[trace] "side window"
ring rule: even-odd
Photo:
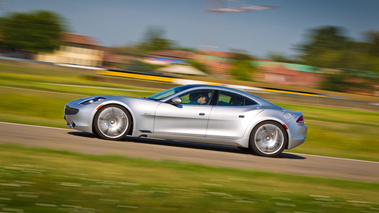
[[[230,105],[231,99],[231,95],[228,94],[230,93],[221,92],[220,91],[218,100],[217,105],[224,106],[230,106],[231,104]]]
[[[245,98],[245,104],[243,105],[248,106],[253,105],[257,105],[258,103],[248,98]]]
[[[232,93],[221,91],[220,91],[218,100],[217,105],[222,106],[242,106],[253,105],[257,104],[256,102],[250,99],[240,95]]]
[[[211,99],[214,91],[212,90],[195,90],[180,96],[179,96],[182,100],[182,104],[197,105],[209,105]]]

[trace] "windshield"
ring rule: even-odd
[[[170,96],[185,90],[189,88],[193,87],[193,85],[184,85],[186,86],[181,86],[169,89],[170,90],[163,91],[154,95],[151,96],[146,99],[158,100],[161,100],[166,98]]]

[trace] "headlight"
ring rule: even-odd
[[[96,98],[92,98],[84,101],[78,104],[82,105],[86,105],[91,104],[95,102],[105,100],[105,98],[101,97],[94,97]]]

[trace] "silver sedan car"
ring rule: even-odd
[[[246,92],[230,88],[210,85],[186,85],[173,88],[159,93],[147,98],[116,96],[106,95],[94,96],[69,102],[65,107],[65,119],[68,126],[74,129],[95,134],[101,138],[111,140],[122,140],[127,135],[134,137],[149,137],[194,142],[206,143],[238,147],[244,149],[248,148],[254,153],[261,156],[274,157],[279,155],[285,149],[291,149],[302,144],[305,140],[307,128],[304,124],[304,118],[301,112],[290,111],[277,106],[261,98]]]

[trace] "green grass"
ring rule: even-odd
[[[89,80],[86,76],[95,75],[87,72],[47,69],[38,69],[0,63],[0,97],[2,101],[0,105],[0,121],[4,121],[58,127],[64,127],[63,110],[66,103],[73,100],[93,95],[105,94],[129,96],[146,97],[160,91],[159,89],[145,88],[119,84],[113,84]],[[309,127],[306,142],[300,146],[289,151],[293,152],[350,158],[368,160],[379,161],[379,131],[379,111],[354,110],[328,107],[282,103],[275,103],[289,110],[301,111],[305,117],[306,125]]]
[[[98,156],[42,149],[34,149],[11,145],[0,145],[1,162],[0,167],[0,209],[5,212],[259,212],[341,212],[345,213],[354,212],[375,212],[379,211],[379,183],[370,183],[282,174],[205,166],[164,161],[153,161],[115,156]]]
[[[99,82],[95,82],[88,80],[82,76],[71,76],[69,75],[65,78],[61,77],[47,76],[38,76],[26,74],[2,73],[0,71],[0,85],[6,87],[13,87],[29,89],[45,90],[46,91],[56,92],[73,93],[87,95],[87,96],[92,95],[98,94],[102,92],[106,92],[107,93],[111,92],[116,95],[143,96],[154,94],[162,90],[156,89],[150,89],[134,87],[126,85],[112,84]]]

